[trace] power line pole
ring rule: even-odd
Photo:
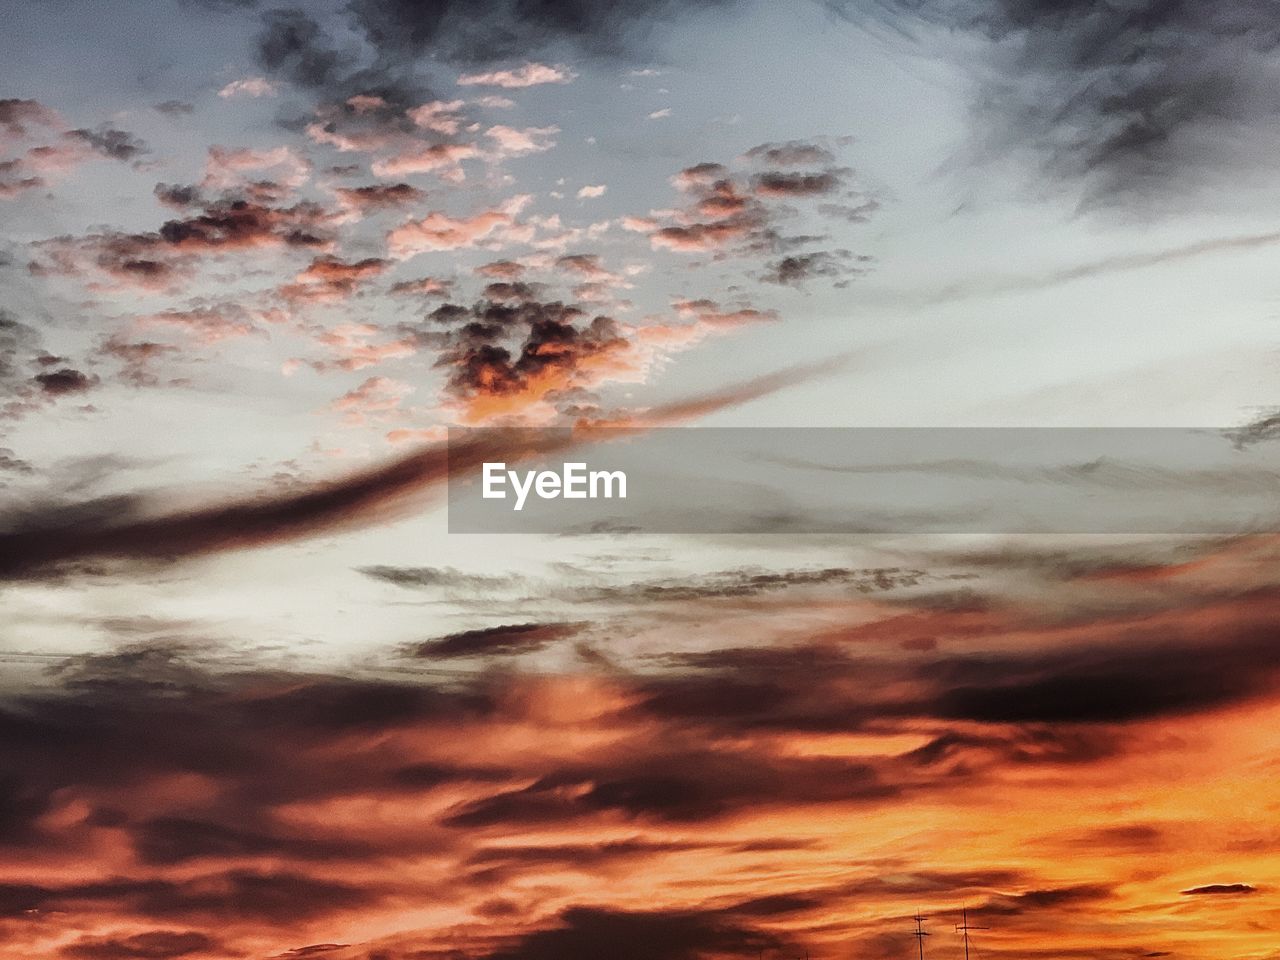
[[[969,930],[985,930],[989,927],[973,926],[969,925],[967,919],[967,908],[962,908],[962,923],[955,926],[955,930],[962,933],[965,953],[965,960],[969,960]]]
[[[924,938],[931,935],[931,934],[923,929],[923,922],[929,918],[921,915],[918,909],[916,913],[911,919],[915,922],[915,930],[912,934],[918,941],[919,960],[924,960],[923,955],[923,946]]]

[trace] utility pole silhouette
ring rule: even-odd
[[[967,908],[962,908],[962,923],[955,926],[955,930],[962,933],[965,953],[965,960],[969,960],[969,931],[974,930],[985,930],[989,927],[973,926],[969,925],[967,919]]]
[[[915,930],[912,934],[918,941],[919,960],[923,960],[923,946],[924,938],[931,935],[931,934],[923,929],[923,922],[929,918],[921,915],[918,909],[915,915],[911,918],[915,924]]]

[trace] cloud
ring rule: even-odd
[[[373,467],[285,494],[269,494],[166,512],[154,507],[148,516],[139,513],[140,502],[131,501],[77,520],[68,505],[38,506],[9,515],[6,532],[0,532],[0,580],[46,575],[52,567],[91,558],[152,562],[277,543],[395,515],[415,499],[440,488],[450,475],[492,459],[512,461],[576,442],[574,435],[545,438],[535,449],[506,435],[465,444],[436,444]],[[834,369],[831,362],[788,369],[718,390],[628,413],[627,424],[637,427],[672,425],[755,399]]]
[[[1262,249],[1280,244],[1280,232],[1269,231],[1212,238],[1176,247],[1105,257],[1034,275],[995,277],[972,280],[947,286],[930,297],[933,302],[950,301],[959,296],[977,296],[1040,290],[1082,279],[1103,276],[1241,250]]]
[[[236,304],[231,302],[196,306],[185,309],[164,310],[137,316],[133,322],[140,328],[168,328],[181,331],[198,343],[210,344],[259,333],[260,328],[253,313]]]
[[[257,98],[275,95],[277,91],[276,86],[264,77],[256,76],[234,80],[228,83],[218,91],[218,96],[224,99],[228,99],[240,97]]]
[[[420,220],[409,221],[391,230],[387,236],[388,251],[394,256],[404,259],[423,252],[461,249],[477,246],[482,240],[496,245],[531,239],[531,232],[516,222],[516,216],[527,202],[528,197],[520,196],[511,199],[499,207],[462,218],[455,218],[437,210]]]
[[[334,192],[342,206],[362,216],[386,210],[397,209],[419,202],[425,197],[425,193],[412,185],[403,182],[392,184],[373,184],[348,188],[342,187],[336,188]]]
[[[750,954],[777,949],[781,941],[777,935],[754,929],[731,917],[711,911],[654,911],[628,912],[579,906],[565,909],[554,926],[530,933],[512,945],[500,948],[486,956],[484,960],[561,960],[606,955],[615,960],[646,960],[656,954],[667,960],[704,960],[708,958]]]
[[[597,198],[603,196],[607,189],[606,185],[601,184],[599,185],[587,185],[582,187],[578,190],[576,195],[578,199]]]
[[[95,274],[119,286],[156,290],[172,289],[193,273],[202,256],[264,248],[323,250],[332,246],[334,215],[316,203],[302,202],[286,207],[264,202],[233,197],[206,201],[191,193],[166,191],[161,195],[170,200],[189,200],[194,208],[185,216],[168,220],[155,231],[136,233],[110,231],[82,236],[60,236],[36,244],[37,257],[28,268],[36,275],[85,279],[92,288],[98,285]]]
[[[194,104],[184,100],[171,99],[154,104],[153,109],[167,117],[174,118],[191,115],[195,109]]]
[[[811,280],[818,277],[836,280],[833,285],[838,288],[846,286],[850,278],[867,272],[866,264],[873,259],[866,255],[856,255],[848,250],[833,250],[791,255],[766,263],[762,280],[772,284],[802,287]]]
[[[610,0],[589,4],[553,2],[533,4],[499,0],[465,3],[460,0],[439,0],[428,7],[406,0],[358,0],[352,5],[356,23],[384,59],[408,60],[429,52],[450,62],[486,63],[527,56],[543,48],[566,43],[595,55],[626,56],[643,40],[643,29],[683,12],[732,7],[728,0]]]
[[[911,569],[865,569],[832,567],[809,570],[772,571],[745,569],[670,580],[645,581],[621,587],[606,587],[587,592],[584,598],[594,602],[685,602],[695,600],[730,599],[744,599],[783,590],[824,585],[843,585],[864,593],[881,592],[918,584],[927,577],[923,571]]]
[[[449,567],[401,567],[382,565],[359,567],[359,572],[371,578],[405,588],[490,589],[509,587],[516,582],[513,577],[465,573]]]
[[[1257,889],[1252,885],[1244,883],[1220,883],[1200,886],[1182,890],[1181,894],[1185,896],[1221,896],[1244,895],[1256,893]]]
[[[289,302],[335,302],[350,298],[358,289],[383,273],[389,268],[390,262],[381,258],[370,257],[355,261],[346,261],[331,255],[324,255],[316,258],[288,284],[282,285],[278,291],[279,295]]]
[[[87,392],[98,384],[98,378],[74,369],[66,367],[40,373],[33,378],[39,389],[50,396],[62,396]]]
[[[39,189],[47,186],[47,182],[43,177],[32,175],[27,175],[20,160],[0,161],[0,199],[12,199],[29,190]]]
[[[448,316],[453,329],[448,333],[439,363],[450,371],[447,390],[463,407],[468,422],[479,422],[500,416],[530,411],[553,394],[576,387],[591,386],[612,374],[623,374],[636,368],[630,363],[631,345],[616,322],[604,315],[588,317],[582,309],[557,301],[543,302],[523,297],[515,305],[481,301],[472,308],[447,310],[448,304],[431,314],[438,321]]]
[[[1170,3],[1154,0],[1117,4],[1084,0],[1064,5],[1025,0],[968,0],[936,9],[902,1],[893,5],[899,24],[929,23],[965,31],[988,41],[988,79],[979,83],[978,115],[986,123],[985,148],[1000,151],[1024,145],[1042,153],[1049,175],[1080,182],[1085,205],[1107,204],[1150,195],[1171,198],[1177,190],[1214,184],[1230,171],[1266,164],[1276,144],[1266,132],[1276,119],[1280,73],[1273,56],[1280,44],[1267,0],[1251,0],[1229,5]]]
[[[60,954],[72,960],[165,960],[216,951],[219,947],[218,942],[204,934],[194,931],[155,930],[131,935],[115,937],[83,937],[61,948]]]
[[[555,143],[551,138],[560,130],[555,126],[518,129],[502,125],[495,125],[485,131],[485,135],[495,142],[498,155],[503,157],[512,156],[520,156],[547,151],[554,147]]]
[[[1256,444],[1268,442],[1280,438],[1280,411],[1266,411],[1243,426],[1226,431],[1225,434],[1239,450]]]
[[[757,194],[772,197],[804,197],[830,194],[840,189],[844,183],[844,171],[828,170],[818,173],[803,173],[776,171],[765,172],[752,178],[752,187]]]
[[[32,128],[47,129],[61,127],[62,121],[58,114],[50,108],[33,99],[4,98],[0,100],[0,127],[6,139],[21,139],[32,135]]]
[[[499,260],[483,264],[475,268],[475,272],[479,275],[498,279],[517,280],[525,273],[526,269],[522,264],[508,260]]]
[[[526,3],[515,0],[483,0],[479,3],[437,0],[425,6],[410,0],[355,0],[343,8],[345,22],[321,21],[298,7],[264,11],[256,43],[258,63],[269,77],[279,78],[314,93],[323,102],[338,103],[353,95],[373,94],[403,106],[428,95],[417,67],[426,60],[487,68],[467,71],[459,82],[514,88],[540,83],[564,83],[575,76],[566,67],[534,60],[539,53],[568,46],[593,56],[632,57],[649,42],[655,25],[686,11],[732,9],[735,0],[640,0],[626,4],[615,0],[594,4]],[[363,41],[362,48],[345,42],[352,31]],[[494,66],[523,60],[517,68]]]
[[[248,171],[279,170],[278,182],[288,189],[296,189],[310,178],[312,163],[288,145],[262,151],[247,149],[230,150],[216,146],[209,147],[205,176],[202,185],[207,188],[225,189],[245,186],[242,175]]]
[[[448,297],[452,292],[453,284],[450,280],[427,276],[414,280],[398,281],[391,286],[389,292],[394,295],[416,295],[436,297]]]
[[[36,100],[0,99],[0,148],[18,148],[22,153],[0,161],[0,199],[12,199],[28,191],[48,186],[48,177],[62,175],[96,156],[125,162],[135,161],[149,151],[147,145],[132,134],[107,124],[94,128],[66,129],[60,115]]]
[[[527,62],[518,68],[485,72],[465,74],[458,78],[457,83],[464,86],[476,85],[495,86],[512,89],[549,84],[567,84],[578,76],[562,64],[550,65],[539,63]]]
[[[85,129],[70,130],[66,136],[85,144],[96,153],[108,158],[127,162],[134,159],[149,151],[146,144],[128,132],[105,125],[93,130]]]
[[[371,420],[381,420],[399,411],[404,398],[414,390],[411,385],[382,376],[368,378],[333,402],[332,409],[344,413],[344,423],[350,426],[360,426]]]
[[[876,203],[850,186],[850,169],[833,167],[818,172],[778,170],[736,172],[725,164],[707,161],[689,166],[672,177],[672,183],[688,200],[682,209],[656,212],[648,218],[623,219],[623,227],[648,234],[652,248],[692,254],[705,253],[717,258],[787,254],[767,265],[764,273],[756,276],[770,283],[796,285],[815,277],[831,278],[840,285],[870,259],[845,250],[801,251],[797,249],[826,238],[822,235],[786,235],[781,226],[796,214],[784,201],[821,199],[841,200],[817,205],[817,214],[851,222],[862,222],[878,207]],[[790,144],[765,144],[747,151],[743,158],[752,162],[772,156],[825,158],[832,154],[828,148],[797,141]],[[856,200],[856,206],[843,201]]]
[[[835,161],[835,155],[827,145],[817,141],[792,140],[779,143],[766,143],[755,146],[745,153],[747,159],[761,161],[776,166],[817,165],[829,165]]]
[[[409,650],[409,656],[425,659],[446,659],[476,657],[514,656],[537,651],[573,636],[586,625],[579,622],[511,624],[458,632],[413,645]]]

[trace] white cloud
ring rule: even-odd
[[[578,75],[562,64],[552,65],[529,62],[515,69],[461,75],[456,83],[466,86],[471,85],[494,86],[512,89],[528,87],[545,84],[563,84],[571,82]]]
[[[276,94],[276,87],[272,82],[263,77],[247,77],[230,82],[219,91],[218,95],[225,99],[237,97],[248,97],[257,98]]]

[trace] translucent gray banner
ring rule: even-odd
[[[1036,533],[1229,534],[1280,530],[1280,442],[1249,443],[1230,430],[1156,428],[966,428],[962,429],[834,428],[555,428],[455,430],[450,433],[449,531],[455,533],[589,534],[594,533]]]

